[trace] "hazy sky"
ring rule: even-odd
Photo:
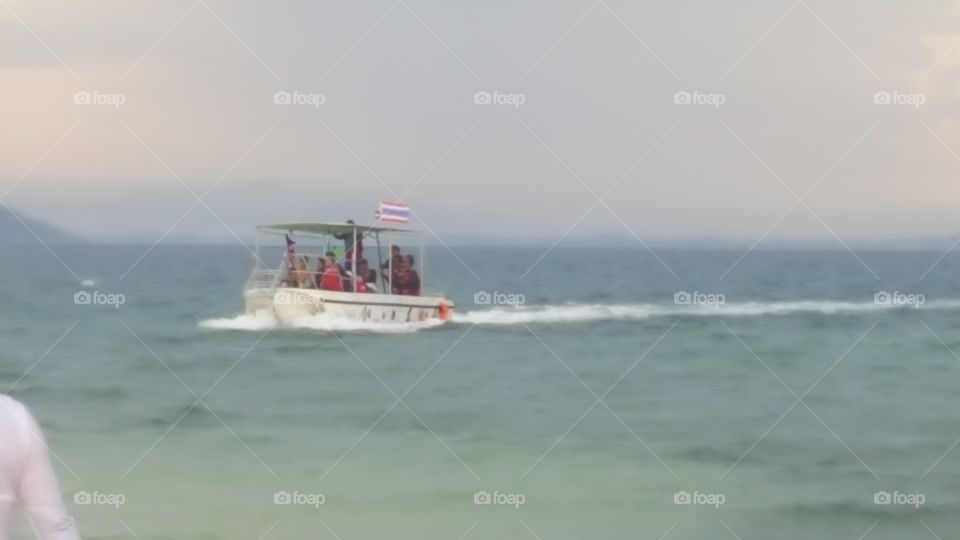
[[[0,0],[0,192],[9,206],[80,233],[98,237],[156,236],[171,228],[170,237],[229,238],[227,226],[244,235],[257,223],[287,219],[368,220],[378,200],[401,195],[438,235],[480,234],[552,237],[634,233],[646,239],[718,236],[734,239],[855,239],[951,235],[960,231],[960,33],[960,10],[954,2],[783,0],[720,2],[705,0],[636,1],[614,0],[487,1],[409,0],[247,2],[238,0],[88,1]],[[302,104],[275,104],[277,91],[289,91]],[[475,93],[485,91],[504,104],[475,104]]]

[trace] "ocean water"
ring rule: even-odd
[[[740,251],[657,251],[661,261],[642,250],[553,250],[523,249],[430,249],[427,282],[458,302],[454,322],[440,327],[369,328],[307,321],[294,328],[276,328],[269,317],[244,317],[241,294],[251,257],[242,247],[156,247],[122,278],[146,247],[52,246],[59,260],[40,246],[0,251],[0,386],[32,407],[47,432],[65,495],[86,539],[383,539],[536,538],[540,539],[715,538],[948,538],[956,529],[960,484],[960,257],[930,252],[862,252],[860,262],[847,251],[755,251],[727,272]],[[74,295],[83,290],[106,302],[123,298],[123,304],[76,305]],[[498,300],[522,294],[523,305],[475,304],[487,293]],[[685,292],[709,304],[676,304],[674,295]],[[879,292],[895,293],[900,305],[874,301]]]

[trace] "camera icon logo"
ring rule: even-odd
[[[281,90],[274,93],[273,98],[274,104],[281,105],[288,105],[292,103],[292,96],[290,92],[285,91]]]
[[[492,103],[492,96],[490,92],[486,91],[479,91],[474,94],[473,99],[475,104],[480,105],[487,105]]]
[[[473,495],[474,504],[479,505],[488,505],[492,503],[492,497],[490,493],[486,491],[478,491]]]
[[[874,294],[874,303],[878,305],[888,305],[892,303],[892,298],[891,294],[885,291],[880,291]]]
[[[674,304],[679,305],[690,305],[692,302],[692,296],[689,292],[683,291],[679,291],[674,294]]]
[[[292,502],[292,497],[291,493],[284,491],[279,491],[274,494],[273,498],[276,505],[290,505]]]
[[[92,501],[92,497],[90,493],[86,491],[81,491],[74,494],[74,503],[78,505],[89,505]]]
[[[884,91],[879,91],[874,93],[873,98],[875,104],[880,105],[888,105],[892,103],[892,97],[890,92]]]
[[[891,504],[892,500],[891,493],[884,491],[879,491],[874,494],[874,504],[881,505],[887,505]]]
[[[690,493],[685,491],[680,491],[673,495],[674,504],[681,505],[689,505],[692,501],[692,497]]]
[[[80,105],[90,105],[92,102],[92,96],[89,92],[85,91],[78,91],[73,94],[73,100],[75,104]]]
[[[489,292],[485,291],[480,291],[474,294],[474,304],[479,305],[490,305],[492,301],[492,296]]]
[[[690,92],[686,91],[677,91],[673,96],[674,103],[678,105],[688,105],[692,103],[692,96]]]
[[[90,305],[92,302],[92,296],[90,292],[84,291],[79,291],[74,294],[74,303],[77,305]]]

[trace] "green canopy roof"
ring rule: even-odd
[[[357,224],[341,223],[299,222],[287,223],[268,225],[263,225],[258,227],[259,231],[267,232],[284,233],[289,232],[319,235],[346,234],[350,233],[355,229],[362,233],[379,232],[394,232],[410,234],[419,234],[419,231],[410,230],[397,227],[379,226],[369,226]]]

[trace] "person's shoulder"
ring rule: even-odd
[[[24,404],[10,396],[9,395],[0,393],[0,414],[11,416],[23,417],[24,416],[29,416],[29,412],[27,408]]]
[[[31,429],[35,424],[33,417],[26,405],[6,394],[0,394],[0,424],[12,425],[24,430]]]
[[[6,408],[19,407],[24,407],[21,403],[12,397],[6,394],[0,393],[0,407]]]

